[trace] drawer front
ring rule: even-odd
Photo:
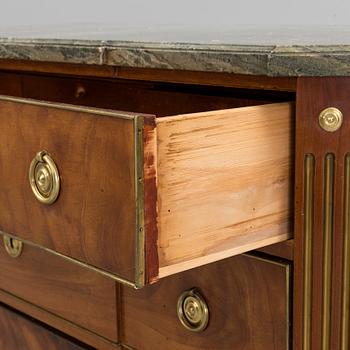
[[[135,281],[135,262],[137,211],[135,176],[135,124],[136,116],[132,115],[70,108],[68,106],[59,108],[15,101],[1,100],[0,105],[0,163],[1,188],[0,193],[0,230],[4,231],[92,266],[96,266],[131,281]],[[32,162],[37,153],[43,150],[48,151],[58,170],[60,181],[59,197],[52,205],[43,204],[37,200],[31,188],[28,173]]]
[[[0,288],[5,291],[77,325],[112,341],[117,341],[117,306],[116,287],[114,281],[48,253],[43,250],[24,245],[20,256],[13,258],[7,253],[1,238],[0,247],[0,264],[1,268],[0,279]]]
[[[1,331],[0,336],[0,348],[8,350],[76,350],[89,349],[86,346],[74,344],[76,343],[63,337],[26,318],[19,314],[0,305],[0,327]]]
[[[290,337],[289,331],[290,321],[289,316],[290,302],[290,266],[286,263],[270,261],[252,256],[244,255],[235,257],[163,279],[156,285],[148,286],[141,290],[135,291],[127,288],[123,290],[122,309],[123,309],[122,330],[123,337],[122,342],[138,350],[206,350],[230,350],[234,349],[259,350],[284,350],[289,349]],[[196,287],[207,304],[209,311],[209,322],[206,329],[200,332],[193,332],[184,327],[177,316],[177,307],[178,299],[184,291],[189,290]]]

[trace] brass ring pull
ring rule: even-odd
[[[60,188],[60,178],[59,173],[57,167],[55,163],[47,151],[44,150],[37,153],[35,157],[32,161],[30,165],[29,172],[29,179],[32,190],[35,196],[41,203],[49,205],[55,202],[59,194]]]
[[[3,237],[3,241],[5,248],[6,251],[11,257],[16,258],[20,256],[22,252],[23,247],[23,243],[20,241],[11,237],[4,235]]]
[[[209,309],[207,304],[205,300],[196,288],[183,292],[178,300],[177,307],[177,314],[180,321],[185,328],[191,331],[195,332],[199,332],[204,331],[208,324],[209,320]]]

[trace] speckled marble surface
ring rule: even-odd
[[[271,28],[267,27],[255,28],[251,27],[199,28],[173,27],[162,26],[151,28],[134,27],[130,28],[114,26],[84,25],[68,27],[51,26],[39,28],[32,27],[0,28],[0,58],[38,61],[109,65],[131,67],[176,69],[276,76],[323,76],[336,75],[345,76],[350,75],[350,27],[289,27]]]

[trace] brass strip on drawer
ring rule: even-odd
[[[304,234],[304,243],[303,241],[304,248],[303,255],[304,253],[303,262],[304,267],[303,276],[303,346],[303,350],[311,350],[311,319],[312,287],[312,257],[313,223],[313,212],[314,210],[313,206],[314,198],[314,176],[315,160],[313,155],[307,154],[304,161],[304,228],[303,226]]]
[[[292,326],[290,322],[291,318],[292,300],[292,292],[293,294],[292,285],[293,278],[292,267],[292,262],[283,262],[280,258],[274,257],[269,257],[267,258],[256,254],[255,250],[250,252],[244,253],[241,255],[260,261],[274,265],[280,266],[285,268],[285,272],[286,272],[285,276],[286,298],[286,318],[287,322],[286,329],[286,345],[285,350],[292,350],[292,341],[293,343],[291,327]]]
[[[334,168],[335,160],[333,154],[327,154],[325,157],[324,171],[323,208],[323,285],[322,308],[322,350],[328,350],[330,345],[331,310],[331,294],[332,288],[331,284],[332,276],[332,252],[333,230],[334,194]]]
[[[138,286],[133,282],[120,277],[113,274],[104,270],[94,266],[70,257],[50,249],[33,243],[33,242],[21,239],[21,238],[8,233],[4,232],[0,230],[0,235],[9,237],[18,240],[22,242],[26,245],[46,251],[46,252],[54,255],[64,259],[65,260],[75,264],[82,267],[98,273],[130,287],[138,288]]]
[[[341,329],[341,350],[349,350],[349,342],[350,310],[349,311],[350,305],[350,153],[345,155],[344,174],[344,181],[343,192],[344,190],[343,199],[344,203],[343,222],[343,230],[344,234],[343,241],[343,276],[342,299],[342,306]]]
[[[133,113],[129,113],[120,111],[116,111],[100,108],[86,107],[67,104],[62,103],[37,101],[38,100],[27,98],[13,97],[2,95],[0,95],[0,100],[5,101],[24,104],[27,104],[35,106],[52,108],[70,111],[89,113],[93,114],[113,117],[117,117],[123,119],[133,120],[137,114]]]

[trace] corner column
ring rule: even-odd
[[[350,77],[309,78],[298,78],[297,91],[296,129],[295,228],[294,328],[294,350],[350,350],[349,326],[350,276]]]

